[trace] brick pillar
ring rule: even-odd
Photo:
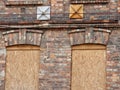
[[[71,48],[69,40],[69,37],[66,30],[49,30],[45,32],[42,37],[41,46],[41,50],[40,67],[40,89],[38,90],[70,90],[70,82],[71,76],[70,78],[71,68]]]
[[[2,32],[0,32],[0,90],[4,90],[4,87],[5,83],[4,85],[5,81],[5,64],[6,60],[5,62],[6,55],[6,51],[4,39],[2,35]]]
[[[110,38],[108,42],[107,49],[107,89],[105,90],[120,90],[120,31],[119,30],[116,30],[112,31],[112,32],[110,36]]]

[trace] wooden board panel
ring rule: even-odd
[[[105,67],[106,63],[106,54],[105,50],[90,50],[84,49],[86,50],[73,50],[72,53],[72,80],[71,89],[74,90],[107,90],[105,89],[106,87],[106,74],[105,70],[106,66]]]
[[[5,90],[38,90],[38,83],[39,77],[38,79],[39,71],[39,64],[40,54],[40,50],[34,50],[31,49],[27,50],[28,48],[32,48],[29,45],[26,50],[23,50],[24,48],[24,46],[19,46],[19,50],[16,50],[16,46],[15,45],[15,50],[13,50],[14,46],[13,48],[12,46],[10,50],[10,46],[7,51],[7,56],[6,71],[6,77]],[[35,47],[32,47],[33,48]],[[36,46],[35,48],[36,49]]]

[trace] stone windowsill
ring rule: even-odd
[[[34,5],[41,5],[42,3],[42,1],[34,1],[30,0],[32,1],[6,1],[6,5],[9,6],[21,6]]]
[[[95,4],[99,3],[97,4],[102,3],[108,3],[110,1],[108,0],[71,0],[71,3],[76,3],[87,4],[91,3],[92,5],[92,3]]]

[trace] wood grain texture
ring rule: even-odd
[[[106,87],[106,74],[105,70],[106,66],[106,51],[104,50],[91,50],[83,49],[81,50],[73,50],[72,53],[72,82],[71,86],[72,90],[107,90],[105,89]],[[86,47],[81,46],[84,48]],[[79,48],[81,48],[80,46]]]
[[[40,50],[36,50],[35,51],[33,46],[28,46],[27,49],[25,50],[22,50],[27,46],[21,46],[17,47],[17,49],[19,49],[20,50],[16,50],[16,45],[15,47],[15,50],[13,50],[14,46],[13,47],[12,46],[10,50],[10,46],[7,51],[7,56],[6,71],[6,77],[5,90],[38,90],[38,83],[39,77],[38,79],[39,71],[39,64],[40,54]],[[29,50],[27,50],[28,49],[29,47]],[[36,49],[36,47],[34,48]]]

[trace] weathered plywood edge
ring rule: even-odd
[[[77,46],[72,46],[72,50],[106,50],[106,46],[104,45],[93,45],[95,44],[91,45],[93,44],[89,45],[91,44],[87,45],[88,44],[84,45],[85,44]]]

